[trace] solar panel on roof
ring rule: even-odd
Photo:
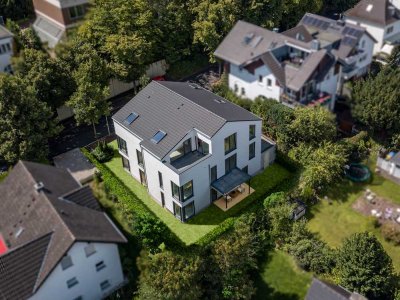
[[[305,16],[303,20],[303,23],[307,25],[309,25],[311,20],[313,19],[308,16]]]
[[[127,118],[124,121],[125,124],[128,125],[132,124],[132,122],[138,118],[138,114],[137,114],[133,112],[134,113],[129,114]]]
[[[166,135],[166,133],[162,131],[158,131],[153,137],[151,140],[153,143],[158,144]]]
[[[363,32],[363,31],[348,27],[345,27],[343,31],[343,34],[346,35],[350,35],[350,36],[358,38],[362,36]]]
[[[324,30],[327,30],[330,26],[331,25],[327,22],[324,22],[322,26],[320,27]]]

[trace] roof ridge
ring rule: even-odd
[[[43,257],[41,265],[37,276],[35,282],[33,289],[33,292],[35,292],[40,285],[39,280],[40,276],[39,276],[42,272],[43,266],[46,259],[48,255],[48,252],[50,244],[52,241],[54,231],[52,231],[47,234],[47,235],[51,234],[51,237],[47,245],[44,257]],[[43,284],[43,281],[42,282]]]

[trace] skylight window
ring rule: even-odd
[[[367,12],[370,12],[372,10],[373,6],[373,4],[369,4],[366,9]]]
[[[158,144],[166,135],[166,133],[162,131],[158,131],[153,137],[151,140],[153,143]]]
[[[124,120],[124,124],[129,125],[138,118],[138,114],[133,112],[132,113],[128,115],[128,117]]]

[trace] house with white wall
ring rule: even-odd
[[[118,243],[126,243],[126,239],[100,207],[89,186],[81,186],[67,170],[36,163],[20,161],[0,185],[1,202],[0,207],[0,299],[29,299],[36,300],[59,299],[63,300],[80,299],[103,299],[121,287],[125,282],[118,249]]]
[[[13,35],[7,28],[0,24],[0,72],[10,73],[12,72],[11,63],[11,58],[13,55]]]
[[[292,107],[298,105],[306,105],[310,106],[321,105],[333,109],[337,91],[340,90],[341,81],[350,79],[354,76],[361,76],[367,72],[372,59],[373,38],[363,28],[311,14],[306,14],[297,26],[287,31],[280,33],[273,32],[261,27],[240,20],[228,34],[213,55],[225,62],[225,70],[228,74],[229,86],[236,94],[253,100],[260,96],[274,99]]]
[[[207,207],[219,198],[239,186],[272,162],[274,147],[266,147],[269,143],[261,138],[262,120],[246,110],[194,84],[179,82],[153,81],[113,116],[114,125],[123,167],[134,178],[146,186],[153,199],[183,222],[187,220]]]
[[[344,13],[344,20],[348,23],[354,24],[364,28],[373,36],[376,41],[374,48],[374,55],[390,55],[391,52],[394,46],[400,44],[400,0],[362,0],[351,9]]]

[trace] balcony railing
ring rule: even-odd
[[[282,103],[287,105],[291,107],[300,106],[311,106],[326,105],[330,102],[332,98],[331,95],[325,92],[316,92],[318,93],[313,93],[308,95],[305,99],[300,100],[297,100],[295,96],[293,96],[286,94],[282,94],[280,98]]]

